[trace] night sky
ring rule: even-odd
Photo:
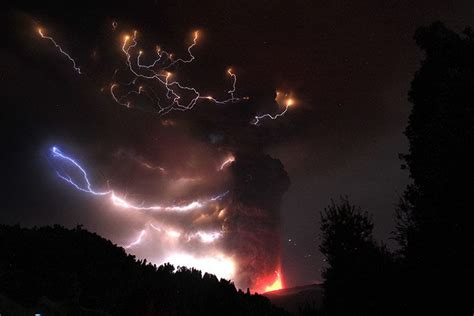
[[[222,246],[226,251],[239,251],[247,260],[251,252],[246,245],[256,238],[276,251],[262,254],[270,260],[280,260],[285,283],[288,287],[321,281],[322,257],[318,250],[319,213],[334,198],[344,195],[374,216],[376,237],[396,246],[389,238],[394,225],[393,213],[399,197],[409,181],[407,172],[400,169],[398,154],[408,151],[404,132],[410,107],[406,93],[422,58],[413,39],[415,28],[440,20],[458,32],[474,22],[474,3],[469,1],[234,1],[156,1],[104,2],[98,8],[77,2],[58,7],[44,3],[31,7],[20,1],[2,13],[3,37],[0,51],[4,149],[2,163],[2,208],[0,222],[28,226],[60,223],[69,227],[81,224],[121,245],[128,244],[141,229],[145,219],[112,208],[108,202],[75,190],[55,175],[57,166],[49,154],[53,144],[74,155],[88,169],[95,184],[104,189],[108,184],[132,199],[169,204],[230,191],[219,207],[246,209],[228,218],[233,237]],[[199,29],[200,39],[193,52],[197,59],[192,64],[179,66],[175,72],[180,80],[191,83],[206,95],[224,97],[232,82],[225,72],[230,66],[238,77],[236,97],[248,96],[250,100],[222,105],[202,100],[190,111],[173,111],[161,117],[141,96],[133,100],[136,105],[130,109],[115,103],[109,92],[115,69],[124,69],[124,60],[120,50],[124,34],[131,34],[138,29],[140,46],[145,52],[143,59],[159,45],[185,58],[194,31]],[[250,124],[254,115],[281,111],[281,105],[274,101],[276,90],[289,94],[295,101],[286,114],[276,120],[263,120],[256,126]],[[49,42],[38,35],[37,27],[43,28],[76,60],[84,74],[75,73],[70,62]],[[197,218],[165,216],[154,219],[188,229]],[[265,221],[256,223],[244,215],[255,209],[262,210]],[[237,160],[226,170],[215,169],[232,153]],[[140,162],[166,169],[166,175],[140,168]],[[135,253],[149,258],[158,240]],[[246,173],[254,177],[252,187],[246,187]],[[192,251],[199,253],[202,246],[194,245]],[[245,235],[265,231],[251,238]]]

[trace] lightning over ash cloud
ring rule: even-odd
[[[252,133],[266,120],[275,120],[284,116],[297,102],[291,93],[277,92],[274,101],[272,96],[260,102],[262,106],[277,106],[282,109],[275,113],[252,114],[259,102],[237,94],[237,75],[231,67],[226,70],[231,85],[223,91],[223,97],[203,93],[178,74],[181,68],[196,61],[195,50],[201,33],[195,31],[185,57],[176,58],[173,54],[158,47],[151,54],[138,48],[138,31],[127,34],[122,34],[119,50],[121,67],[112,66],[112,81],[100,90],[108,91],[114,102],[127,108],[145,110],[149,105],[158,116],[149,115],[149,111],[138,111],[137,124],[150,124],[132,137],[120,128],[114,137],[119,140],[113,144],[101,143],[101,159],[87,167],[72,155],[56,146],[49,148],[49,160],[59,180],[103,206],[115,216],[126,219],[119,232],[110,233],[110,238],[129,252],[157,264],[169,263],[192,267],[230,279],[240,288],[261,292],[277,289],[284,286],[279,239],[280,218],[279,213],[281,199],[289,185],[289,179],[280,161],[263,153],[264,146],[252,147],[261,142]],[[202,118],[199,113],[177,117],[178,113],[192,110],[198,102],[215,106]],[[49,40],[73,65],[75,71],[82,73],[74,59],[59,46],[55,40],[40,29],[41,38]],[[119,23],[112,21],[112,33],[121,34]],[[126,118],[132,112],[117,110],[113,103],[111,107]],[[158,136],[152,136],[145,130],[156,131]],[[98,169],[103,177],[102,181],[97,181]],[[93,72],[85,66],[90,79]],[[109,58],[103,65],[108,66]]]

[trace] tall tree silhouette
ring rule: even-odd
[[[341,198],[339,205],[333,201],[321,214],[321,239],[320,250],[324,255],[329,266],[323,273],[325,280],[323,285],[325,293],[324,304],[326,311],[329,315],[377,315],[387,310],[395,310],[390,301],[391,297],[390,288],[392,284],[392,260],[390,254],[383,246],[377,245],[373,238],[373,222],[367,212],[363,212],[360,208],[350,204],[347,198]]]
[[[434,313],[471,315],[474,307],[474,295],[472,290],[474,253],[474,209],[471,202],[474,191],[474,100],[474,33],[468,28],[460,35],[448,29],[441,23],[437,22],[428,27],[419,28],[415,36],[417,44],[425,52],[425,57],[412,83],[409,97],[413,106],[406,132],[409,142],[409,154],[402,156],[414,182],[406,190],[398,211],[398,222],[397,237],[402,247],[402,253],[406,260],[407,281],[411,308],[417,308],[424,311],[431,309]]]

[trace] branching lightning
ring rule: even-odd
[[[52,158],[59,159],[72,167],[77,172],[78,170],[82,177],[81,182],[73,180],[73,177],[66,173],[55,170],[58,177],[65,181],[78,190],[98,196],[110,196],[111,201],[114,206],[126,209],[161,212],[161,211],[170,212],[186,212],[202,208],[208,204],[221,199],[228,194],[228,191],[207,199],[193,201],[187,204],[181,205],[138,205],[118,196],[113,190],[103,191],[97,191],[93,189],[85,169],[74,159],[64,154],[55,146],[51,148]]]
[[[183,233],[175,229],[171,228],[167,228],[157,225],[159,224],[150,223],[149,226],[154,230],[160,233],[162,233],[172,238],[180,238],[182,237],[188,242],[198,239],[197,240],[202,243],[212,243],[224,236],[222,231],[211,231],[199,230],[194,232],[188,233]]]
[[[192,48],[197,45],[198,35],[199,37],[199,31],[195,31],[194,34],[193,42],[192,43],[187,49],[189,57],[187,60],[181,59],[183,58],[177,59],[178,60],[172,62],[167,66],[164,68],[166,69],[171,67],[181,62],[182,63],[191,63],[195,58],[195,57],[192,53]]]
[[[294,105],[294,100],[290,97],[287,95],[284,96],[287,97],[284,102],[284,108],[282,112],[273,115],[269,113],[267,113],[260,115],[255,116],[254,119],[251,123],[254,125],[258,125],[259,122],[264,119],[268,119],[275,120],[284,115],[285,115],[289,108],[293,105]],[[280,106],[281,100],[282,96],[281,98],[280,92],[277,91],[275,100]]]
[[[93,188],[87,172],[76,159],[62,152],[58,147],[55,146],[50,149],[52,157],[55,161],[57,176],[79,191],[98,196],[109,196],[112,204],[117,207],[139,211],[185,212],[200,209],[209,204],[222,199],[230,192],[228,191],[224,192],[216,196],[203,200],[193,201],[184,205],[172,205],[166,206],[156,205],[146,206],[133,204],[124,198],[118,197],[116,193],[112,190],[104,191],[99,191]],[[197,242],[204,245],[213,244],[223,237],[224,231],[212,230],[193,229],[190,231],[185,231],[169,225],[148,222],[138,235],[129,243],[123,246],[124,249],[130,250],[134,250],[152,237],[151,233],[154,232],[161,235],[161,240],[165,240],[171,245],[177,245],[176,243],[184,245],[191,243]],[[221,253],[214,254],[210,256],[196,257],[190,253],[186,252],[185,247],[180,250],[172,251],[164,261],[159,263],[171,262],[176,265],[191,266],[199,268],[203,271],[211,272],[221,276],[229,278],[233,277],[235,270],[235,264],[232,258],[228,257]],[[142,216],[148,216],[142,213]]]
[[[133,35],[124,35],[121,50],[125,57],[126,68],[133,79],[126,83],[120,83],[114,80],[110,85],[110,93],[113,99],[117,104],[129,108],[133,107],[132,97],[142,95],[146,96],[160,115],[164,115],[172,111],[187,111],[193,109],[199,100],[205,100],[217,104],[233,103],[250,99],[246,97],[235,97],[236,90],[237,76],[230,67],[227,72],[232,81],[232,88],[227,91],[229,97],[221,99],[210,95],[202,95],[196,88],[183,84],[175,79],[171,71],[176,65],[192,63],[196,58],[193,53],[193,49],[198,43],[199,31],[194,31],[192,42],[187,48],[188,57],[174,59],[173,54],[166,51],[157,46],[155,51],[156,57],[152,62],[145,65],[142,61],[143,51],[136,49],[138,44],[137,37],[137,31],[133,31]],[[285,115],[290,107],[294,104],[294,99],[287,98],[284,103],[282,111],[275,114],[267,113],[256,115],[250,123],[257,126],[260,121],[266,119],[275,120]],[[50,36],[46,35],[42,29],[38,28],[39,35],[44,39],[51,41],[54,45],[73,65],[73,69],[80,74],[82,73],[75,60]],[[162,95],[156,92],[152,85],[164,90]],[[113,20],[112,25],[113,32],[117,30],[118,23]],[[114,73],[114,79],[118,71],[117,69]],[[279,98],[277,91],[277,99]]]
[[[232,88],[226,92],[230,96],[225,99],[219,99],[209,95],[203,95],[195,88],[190,86],[184,85],[178,81],[173,79],[173,75],[169,70],[179,64],[188,64],[195,60],[192,50],[197,44],[199,36],[199,32],[195,31],[192,43],[187,47],[188,58],[181,58],[174,60],[172,54],[157,47],[156,52],[157,58],[149,64],[143,64],[141,60],[144,53],[141,49],[137,52],[135,49],[138,44],[137,39],[137,32],[135,31],[132,36],[128,35],[124,36],[121,50],[125,56],[127,68],[133,77],[132,83],[135,85],[137,80],[155,83],[164,88],[165,97],[160,99],[154,91],[150,87],[146,88],[142,85],[137,89],[133,89],[119,96],[116,92],[116,89],[123,86],[129,86],[130,84],[121,85],[116,82],[111,83],[110,92],[114,100],[119,104],[131,108],[131,103],[129,96],[132,94],[139,94],[144,93],[151,99],[153,104],[157,107],[158,113],[163,115],[175,110],[178,111],[184,111],[192,109],[199,100],[206,100],[218,104],[234,103],[249,98],[245,97],[240,98],[235,96],[237,77],[229,68],[227,72],[232,80]],[[167,98],[166,104],[161,104],[160,100]],[[186,97],[191,94],[193,97]],[[132,57],[136,54],[136,58]]]
[[[87,173],[84,168],[82,168],[78,162],[72,158],[63,154],[55,145],[51,149],[51,153],[53,158],[59,159],[73,166],[74,169],[79,170],[82,175],[83,181],[84,182],[82,185],[76,181],[75,183],[70,175],[61,173],[60,171],[56,170],[56,174],[62,179],[70,184],[78,190],[84,192],[92,194],[101,196],[111,194],[113,191],[97,191],[93,190],[89,179]]]
[[[93,178],[74,157],[64,153],[57,147],[51,147],[50,151],[56,175],[76,190],[93,196],[102,198],[116,208],[122,209],[127,216],[133,213],[143,226],[138,235],[134,235],[123,247],[138,252],[148,249],[153,237],[169,248],[159,255],[166,260],[160,263],[169,262],[174,264],[190,266],[228,278],[232,278],[236,271],[236,264],[241,264],[238,256],[230,255],[225,246],[226,240],[232,231],[225,225],[233,210],[228,205],[222,208],[220,202],[230,191],[182,203],[169,204],[138,203],[111,188],[94,184]],[[139,101],[152,104],[155,112],[161,116],[174,111],[191,111],[200,100],[222,105],[240,102],[249,98],[237,96],[237,75],[230,67],[227,71],[231,85],[222,92],[223,96],[214,96],[201,93],[198,88],[177,76],[177,68],[192,63],[196,60],[195,51],[200,35],[198,31],[193,32],[192,42],[187,47],[187,54],[183,57],[177,58],[171,53],[156,47],[150,59],[138,46],[137,31],[124,36],[119,51],[124,59],[125,67],[115,71],[108,87],[112,99],[118,104],[127,108],[134,108]],[[257,113],[250,123],[258,126],[262,120],[276,120],[287,114],[289,108],[299,102],[292,95],[277,93],[275,100],[280,108],[276,113]],[[274,275],[267,275],[262,282],[261,290],[271,290],[283,287],[279,267]],[[81,69],[76,62],[52,37],[47,35],[42,29],[38,29],[38,35],[54,44],[57,50],[69,60],[77,73],[82,74]],[[145,170],[160,172],[163,177],[167,177],[168,171],[139,157],[133,157],[134,161]],[[229,152],[220,163],[213,166],[214,171],[222,175],[226,175],[226,169],[237,159]],[[119,29],[117,21],[112,21],[112,30],[118,34]],[[173,125],[174,120],[161,120],[164,126]],[[178,178],[180,183],[193,178]],[[138,245],[146,245],[143,249]]]
[[[38,28],[38,32],[40,36],[44,39],[46,39],[52,42],[57,49],[58,49],[60,53],[64,55],[70,60],[73,65],[74,70],[79,74],[82,74],[81,71],[80,67],[77,66],[76,62],[68,53],[64,51],[60,45],[51,37],[44,34],[43,30],[40,28]]]
[[[210,254],[197,256],[182,250],[177,250],[170,253],[158,263],[162,264],[166,262],[170,262],[176,266],[182,266],[193,267],[205,272],[209,272],[214,274],[219,277],[228,278],[233,278],[236,271],[236,263],[233,258],[211,248]],[[148,224],[133,241],[122,247],[128,250],[134,248],[143,244],[147,235],[147,239],[152,238],[150,229],[157,232],[159,234],[163,234],[170,239],[172,243],[176,242],[180,240],[187,243],[196,240],[203,244],[212,244],[222,237],[224,233],[217,231],[198,231],[194,233],[184,234],[176,230],[169,228],[163,228],[152,223]]]

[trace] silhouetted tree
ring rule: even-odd
[[[471,200],[474,195],[474,102],[474,33],[468,28],[460,35],[448,29],[441,23],[437,22],[428,27],[419,28],[415,37],[418,46],[425,52],[425,57],[412,83],[409,98],[413,105],[408,126],[405,133],[409,141],[409,153],[403,157],[413,182],[406,190],[397,213],[398,222],[397,236],[405,262],[407,298],[409,311],[428,311],[439,314],[457,314],[471,315],[474,307],[474,294],[472,290],[474,266],[474,208]]]
[[[225,280],[218,280],[214,275],[206,274],[202,275],[200,271],[183,267],[176,268],[169,264],[157,267],[125,253],[123,249],[102,238],[79,227],[71,230],[58,226],[27,229],[16,226],[0,226],[0,313],[8,315],[23,309],[25,314],[39,312],[50,315],[219,315],[288,315],[285,311],[273,306],[267,298],[259,295],[247,295],[237,290],[232,282]]]
[[[392,290],[394,273],[393,268],[393,261],[391,255],[382,245],[378,245],[374,240],[372,233],[373,229],[373,222],[367,212],[363,212],[360,208],[350,204],[347,198],[342,198],[338,205],[333,201],[321,214],[321,239],[320,250],[326,258],[328,266],[323,273],[324,280],[324,308],[328,315],[373,315],[392,314],[396,309],[391,301],[393,295]]]

